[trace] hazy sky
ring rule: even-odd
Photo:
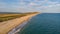
[[[28,11],[32,12],[37,11],[44,13],[60,13],[60,0],[0,0],[0,12],[30,12]]]

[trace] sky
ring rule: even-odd
[[[60,13],[60,0],[0,0],[0,12],[35,12],[38,11],[36,12],[49,13]]]

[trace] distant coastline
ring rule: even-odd
[[[0,12],[0,14],[23,14],[20,12]]]

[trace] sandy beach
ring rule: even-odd
[[[0,34],[8,34],[8,32],[9,32],[14,28],[21,24],[23,23],[21,22],[24,22],[28,20],[30,19],[28,18],[30,18],[38,14],[39,13],[34,13],[36,14],[33,14],[22,17],[10,20],[2,22],[0,22]]]

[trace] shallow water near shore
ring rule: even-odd
[[[17,33],[20,34],[60,34],[60,13],[43,13],[41,14],[40,14],[36,16],[35,16],[29,21],[28,21],[27,25],[24,26],[24,28],[22,28],[20,32]]]

